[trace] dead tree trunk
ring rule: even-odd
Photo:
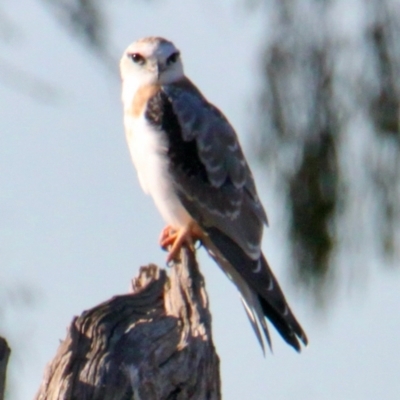
[[[5,396],[6,380],[6,373],[8,361],[11,351],[8,345],[6,340],[4,338],[0,337],[0,400],[4,400]]]
[[[181,262],[172,266],[169,278],[164,270],[152,265],[140,268],[139,276],[132,281],[132,293],[115,297],[74,318],[68,330],[67,337],[61,344],[55,357],[46,369],[44,379],[35,400],[125,400],[220,399],[219,359],[215,351],[211,335],[211,319],[203,278],[199,271],[193,252],[183,249]]]

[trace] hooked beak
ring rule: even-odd
[[[159,79],[161,75],[166,69],[166,65],[162,63],[158,62],[155,67],[157,75],[157,79]]]

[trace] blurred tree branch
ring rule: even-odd
[[[107,13],[105,9],[105,2],[97,0],[41,0],[50,9],[54,16],[69,33],[74,36],[83,44],[93,51],[108,68],[110,71],[115,72],[117,63],[117,60],[112,56],[108,39],[109,38]],[[131,0],[133,4],[140,0]]]
[[[337,228],[343,224],[361,240],[365,231],[377,231],[375,238],[385,254],[394,253],[400,213],[399,197],[400,183],[399,85],[400,59],[400,47],[396,39],[400,34],[400,6],[391,0],[358,2],[358,8],[350,9],[353,26],[344,33],[343,20],[350,17],[340,2],[311,0],[302,1],[287,0],[275,3],[277,16],[274,36],[265,42],[261,116],[260,126],[264,127],[257,140],[260,158],[267,168],[277,171],[277,180],[281,183],[289,209],[291,242],[296,276],[318,294],[335,269],[332,255],[339,251],[341,230]],[[355,201],[369,204],[369,212],[365,220],[351,221],[343,218]],[[363,175],[353,174],[352,167],[359,164]],[[362,191],[362,186],[372,189],[367,193]]]
[[[40,0],[46,4],[56,18],[72,35],[76,36],[79,40],[93,51],[111,71],[114,71],[116,62],[109,52],[108,33],[108,22],[105,14],[103,2],[96,0]]]
[[[0,400],[4,400],[5,396],[6,386],[6,377],[8,361],[11,351],[8,345],[6,340],[4,338],[0,337]]]
[[[0,79],[3,84],[12,88],[17,91],[22,93],[42,102],[54,104],[59,97],[59,93],[56,88],[47,82],[23,70],[17,68],[6,60],[0,57]]]

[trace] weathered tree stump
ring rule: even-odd
[[[44,379],[35,400],[125,400],[220,399],[219,360],[211,338],[211,317],[203,278],[199,271],[193,252],[185,249],[181,253],[182,261],[173,265],[168,278],[166,271],[154,265],[142,267],[138,277],[132,281],[132,293],[115,297],[74,318],[68,330],[67,337],[61,344],[55,357],[46,368]]]
[[[0,400],[4,400],[6,384],[6,374],[8,361],[11,351],[8,345],[6,340],[4,338],[0,337]]]

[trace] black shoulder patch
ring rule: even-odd
[[[188,177],[194,176],[204,182],[208,182],[208,178],[206,169],[199,157],[196,140],[184,141],[178,119],[174,112],[172,105],[167,96],[161,89],[154,96],[149,99],[145,113],[146,118],[156,127],[160,129],[160,134],[165,133],[168,141],[168,155],[171,162],[171,169],[178,168],[185,173]]]

